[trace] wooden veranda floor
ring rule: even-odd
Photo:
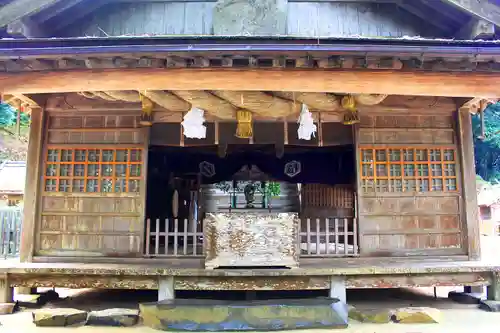
[[[488,236],[481,239],[482,257],[481,261],[457,261],[452,258],[442,258],[427,261],[405,258],[381,259],[355,259],[343,258],[326,260],[308,259],[301,259],[300,268],[291,270],[283,269],[239,269],[205,270],[201,259],[183,260],[171,260],[147,259],[124,261],[117,263],[106,262],[92,263],[71,262],[47,263],[38,262],[34,263],[20,263],[18,259],[0,260],[0,273],[19,274],[68,274],[113,275],[119,274],[130,275],[163,275],[186,276],[266,276],[343,275],[402,274],[453,273],[500,271],[500,237]]]

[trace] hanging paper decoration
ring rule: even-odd
[[[352,125],[360,122],[358,112],[356,106],[356,102],[355,98],[351,95],[347,95],[342,98],[342,107],[346,109],[347,113],[344,116],[343,124],[348,125]]]
[[[152,115],[154,104],[150,99],[141,94],[139,94],[141,102],[142,110],[140,122],[141,125],[146,126],[152,126],[153,120]]]
[[[204,115],[204,111],[200,109],[194,107],[184,116],[182,124],[184,136],[187,138],[201,139],[206,138],[206,126],[202,124],[204,124],[205,120]]]
[[[306,104],[302,104],[302,107],[298,122],[299,123],[298,134],[298,138],[302,140],[311,140],[312,137],[314,137],[317,130],[317,126],[314,123],[313,117]]]
[[[252,137],[253,135],[252,122],[252,114],[250,111],[242,110],[238,110],[236,114],[237,118],[237,124],[236,137],[241,138],[247,139]]]

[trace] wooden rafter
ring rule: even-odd
[[[38,20],[37,22],[41,23],[47,21],[68,10],[85,0],[69,0],[71,1],[61,2],[63,3],[58,3],[51,7],[50,10],[44,11],[43,15],[40,15]],[[97,1],[101,3],[104,1]]]
[[[14,0],[14,1],[0,8],[0,27],[6,26],[10,23],[14,22],[23,18],[31,14],[53,5],[62,0]]]
[[[319,70],[301,69],[280,70],[272,69],[195,69],[190,68],[162,69],[140,68],[136,69],[78,70],[52,72],[0,73],[0,93],[29,94],[90,91],[145,90],[234,90],[261,91],[288,91],[348,93],[359,94],[389,94],[431,96],[500,98],[500,87],[491,83],[500,81],[500,74],[496,73],[460,72],[456,73],[444,72],[414,72],[392,71]]]
[[[500,6],[492,3],[486,0],[440,0],[454,6],[479,18],[492,23],[500,27]]]
[[[493,99],[491,98],[484,98],[476,97],[471,99],[466,102],[460,107],[460,111],[467,111],[471,113],[471,114],[475,114],[479,112],[479,111],[483,111],[484,107],[490,104],[498,102],[498,98]]]
[[[77,3],[66,11],[64,17],[58,17],[58,19],[50,21],[52,23],[51,26],[52,31],[56,32],[76,22],[85,16],[95,11],[109,2],[107,1],[95,1],[95,0],[85,4],[85,5]]]
[[[36,23],[32,21],[28,16],[23,18],[15,21],[7,25],[7,33],[14,36],[23,36],[29,38],[46,37],[46,33],[43,28]]]
[[[493,39],[495,34],[495,26],[493,23],[480,19],[473,17],[469,22],[462,26],[462,28],[456,33],[455,38],[467,40],[482,39]]]
[[[441,20],[437,19],[433,16],[429,17],[430,14],[428,10],[426,10],[425,5],[422,5],[419,1],[411,0],[399,0],[397,3],[398,6],[412,14],[428,22],[437,28],[444,32],[450,33],[452,30],[452,28]]]

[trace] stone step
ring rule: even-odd
[[[336,299],[323,298],[319,299],[300,299],[236,301],[196,300],[180,299],[155,303],[140,304],[140,315],[145,325],[151,328],[162,330],[202,331],[267,331],[315,328],[348,328],[348,306]]]

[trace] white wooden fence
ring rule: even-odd
[[[0,259],[5,259],[19,256],[19,251],[20,239],[22,222],[23,212],[22,208],[16,207],[2,207],[0,210]]]
[[[359,256],[357,226],[357,220],[354,216],[347,218],[321,218],[313,219],[304,217],[301,221],[299,239],[300,257],[350,257]],[[146,229],[145,256],[150,257],[203,257],[203,232],[202,223],[198,223],[184,219],[175,219],[147,219]]]

